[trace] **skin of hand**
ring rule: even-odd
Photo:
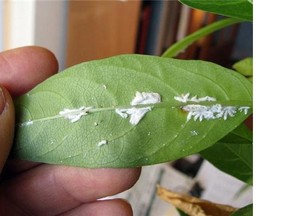
[[[23,47],[0,53],[0,171],[5,170],[0,183],[0,215],[18,216],[23,215],[32,216],[36,215],[46,216],[59,215],[68,216],[101,215],[110,216],[132,215],[132,210],[130,205],[125,201],[121,199],[107,200],[97,200],[104,197],[113,195],[126,190],[133,186],[138,179],[141,171],[140,168],[130,169],[92,169],[43,164],[13,159],[7,159],[13,142],[14,128],[14,108],[12,99],[25,93],[58,71],[58,64],[54,55],[46,49],[39,47],[31,46],[29,47]]]

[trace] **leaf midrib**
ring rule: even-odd
[[[162,102],[154,104],[148,104],[130,105],[124,106],[126,105],[120,106],[116,106],[99,108],[94,108],[94,106],[91,106],[93,108],[87,112],[88,114],[101,112],[108,111],[114,111],[117,109],[124,109],[137,108],[152,107],[153,109],[166,108],[172,108],[170,109],[180,108],[187,105],[200,105],[209,106],[217,104],[220,104],[226,106],[250,106],[252,102],[250,101],[229,100],[231,101],[220,101],[208,102],[210,101],[204,102],[193,102],[191,101],[183,103],[183,102],[172,101],[168,102]],[[59,114],[55,115],[37,119],[30,119],[27,121],[23,122],[19,122],[18,125],[22,125],[27,123],[31,121],[33,121],[33,125],[35,122],[40,122],[52,120],[60,118],[63,118],[63,116]],[[84,107],[90,107],[89,105],[87,106],[87,105]],[[76,109],[74,108],[76,107],[72,108],[70,109]]]

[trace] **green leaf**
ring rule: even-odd
[[[210,34],[214,32],[222,29],[229,26],[237,23],[242,22],[241,20],[232,18],[226,18],[228,19],[223,19],[208,25],[198,30],[178,41],[169,47],[162,55],[162,57],[173,57],[177,56],[180,52],[184,50],[189,46],[201,38]]]
[[[67,69],[43,82],[32,90],[15,101],[17,121],[17,127],[13,152],[14,157],[27,160],[56,164],[61,164],[86,167],[134,167],[170,161],[198,152],[212,145],[231,131],[245,119],[252,111],[252,84],[244,77],[236,72],[208,62],[180,60],[140,55],[123,55],[104,59],[83,63]],[[183,110],[189,104],[195,104],[210,107],[214,104],[222,104],[222,106],[251,106],[247,114],[237,111],[234,117],[213,119],[200,121],[199,119],[187,121],[188,112]],[[161,97],[161,102],[154,104],[130,105],[137,92],[150,92],[158,93]],[[138,124],[130,124],[131,118],[123,118],[128,113],[116,113],[116,110],[126,109],[135,110],[149,106],[151,110],[142,118]],[[196,95],[200,98],[207,96],[214,97],[218,101],[207,101],[196,103],[192,101],[182,102],[177,101],[173,97],[190,92],[191,97]],[[67,119],[60,114],[66,109],[78,109],[76,117]]]
[[[249,204],[251,205],[248,205],[238,210],[231,215],[232,216],[252,216],[253,214],[253,204]]]
[[[180,0],[182,3],[193,8],[199,9],[202,10],[209,12],[218,14],[230,17],[251,21],[253,20],[253,2],[248,0]]]
[[[216,144],[200,153],[201,155],[215,166],[226,173],[231,175],[247,183],[252,185],[253,169],[253,153],[252,136],[252,132],[243,124],[237,127],[237,128],[217,142]]]
[[[253,59],[250,57],[244,59],[240,61],[239,61],[232,65],[232,68],[236,70],[238,72],[247,77],[253,76]]]

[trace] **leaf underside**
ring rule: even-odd
[[[133,55],[122,55],[101,60],[97,60],[80,64],[55,75],[37,86],[32,90],[15,101],[17,122],[15,142],[13,153],[14,157],[26,160],[56,164],[61,164],[84,167],[134,167],[170,161],[204,150],[215,143],[235,128],[251,113],[251,108],[247,116],[242,112],[226,120],[222,119],[196,121],[192,119],[186,122],[187,113],[181,109],[181,105],[177,104],[173,97],[188,93],[199,97],[210,96],[226,103],[235,105],[248,103],[251,107],[252,95],[252,84],[241,75],[232,71],[208,62],[187,60],[180,60],[149,56]],[[155,92],[161,95],[161,103],[154,106],[137,125],[132,125],[127,118],[123,118],[115,112],[115,108],[131,107],[130,103],[136,92]],[[59,115],[59,112],[65,109],[77,109],[83,106],[88,107],[92,106],[94,110],[73,123]],[[99,147],[100,142],[105,143]]]

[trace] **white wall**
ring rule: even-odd
[[[67,15],[67,8],[68,2],[63,0],[59,1],[43,0],[7,0],[3,6],[5,13],[3,27],[2,29],[5,29],[4,36],[3,50],[5,50],[28,45],[36,45],[44,47],[52,51],[56,56],[58,60],[60,70],[65,69],[66,47]]]
[[[66,55],[66,48],[67,16],[67,9],[68,1],[48,1],[38,0],[36,4],[35,19],[35,37],[34,41],[35,45],[43,46],[49,49],[54,52],[59,62],[60,71],[65,68]]]
[[[35,13],[35,0],[20,1],[22,0],[11,0],[5,2],[4,5],[5,14],[4,19],[4,50],[22,46],[33,45],[34,43],[34,35]]]

